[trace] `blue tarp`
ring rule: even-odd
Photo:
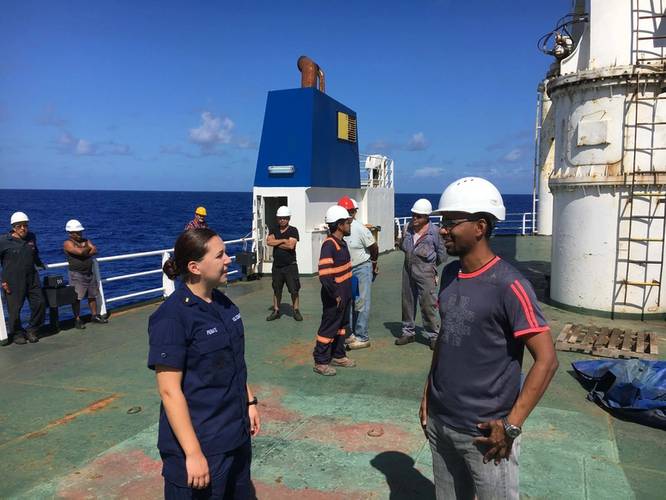
[[[587,397],[590,401],[594,401],[616,416],[666,430],[666,361],[633,360],[589,360],[573,362],[572,365],[577,375],[590,390]]]

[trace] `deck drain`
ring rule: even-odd
[[[136,414],[142,411],[142,407],[140,406],[135,406],[133,407],[132,407],[127,410],[127,414],[133,415],[131,414]]]
[[[382,427],[372,427],[366,434],[370,437],[381,437],[384,433],[384,431]]]

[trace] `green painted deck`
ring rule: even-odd
[[[373,288],[370,349],[351,353],[359,366],[329,378],[317,376],[311,371],[311,351],[320,313],[318,279],[302,278],[302,324],[286,316],[269,324],[265,320],[271,300],[270,279],[231,285],[226,291],[240,307],[245,322],[249,379],[260,400],[263,433],[254,440],[253,478],[258,498],[349,499],[362,498],[421,499],[434,498],[430,453],[417,421],[417,410],[432,351],[419,342],[396,348],[392,343],[400,328],[400,253],[394,252],[380,258],[381,274]],[[0,451],[3,467],[0,498],[161,498],[160,460],[155,447],[159,402],[152,373],[145,367],[147,318],[158,305],[150,304],[114,314],[109,325],[90,325],[83,331],[71,329],[43,339],[39,344],[0,348]],[[521,461],[521,491],[524,498],[662,498],[666,485],[666,433],[614,418],[585,399],[586,392],[572,376],[570,362],[589,356],[559,352],[560,368],[545,396],[526,424]],[[534,237],[504,237],[495,239],[495,248],[502,257],[516,262],[538,289],[543,290],[550,252],[550,239]],[[555,335],[567,321],[610,325],[610,320],[575,314],[543,305]],[[665,352],[666,322],[616,321],[615,325],[659,331],[661,352]],[[367,436],[371,428],[384,433],[378,437]],[[132,407],[142,407],[140,413],[127,413]]]

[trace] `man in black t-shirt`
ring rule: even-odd
[[[437,498],[519,499],[519,460],[522,426],[543,395],[558,366],[549,327],[540,308],[531,284],[514,267],[494,254],[489,239],[495,224],[506,217],[501,193],[489,181],[476,177],[466,177],[453,183],[445,189],[433,214],[442,215],[440,231],[447,253],[459,258],[445,267],[442,274],[439,297],[441,325],[434,351],[430,372],[425,385],[420,411],[421,424],[430,443]],[[521,369],[525,347],[535,360],[521,385]]]
[[[268,322],[280,318],[280,307],[283,287],[285,283],[292,299],[293,316],[296,321],[302,321],[303,318],[299,310],[299,295],[300,283],[296,257],[296,245],[299,239],[298,229],[289,225],[291,214],[289,208],[282,205],[276,212],[278,227],[269,234],[266,243],[273,248],[272,286],[274,291],[273,302],[273,312],[266,318]]]

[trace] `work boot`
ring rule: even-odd
[[[15,334],[13,338],[13,342],[18,345],[23,345],[27,343],[26,337],[24,336],[24,332],[20,332],[16,334]]]
[[[402,335],[395,340],[395,345],[402,346],[400,345],[405,345],[409,343],[411,343],[415,341],[415,335]]]
[[[36,334],[32,331],[28,330],[24,335],[27,341],[31,343],[35,343],[39,342],[39,339]]]
[[[107,319],[102,316],[98,314],[92,317],[92,322],[103,324],[104,324],[108,323],[108,319]]]
[[[78,329],[84,329],[86,328],[84,323],[80,318],[76,318],[75,321],[75,328]]]
[[[369,348],[371,344],[369,340],[365,341],[358,340],[356,337],[353,341],[346,345],[347,350],[356,350],[360,349]]]
[[[303,321],[303,317],[298,309],[295,309],[293,315],[294,320],[299,321]]]
[[[330,363],[336,366],[348,368],[352,368],[356,366],[356,362],[351,359],[347,357],[342,357],[344,358],[333,358],[332,362]]]
[[[266,321],[272,321],[280,318],[281,316],[279,310],[273,310],[273,311],[266,319]]]
[[[336,375],[336,370],[329,365],[325,364],[314,364],[316,365],[312,368],[314,372],[323,376],[332,376]]]
[[[345,340],[345,344],[347,345],[352,343],[353,342],[357,341],[357,340],[356,336],[352,333],[352,334],[348,336]]]

